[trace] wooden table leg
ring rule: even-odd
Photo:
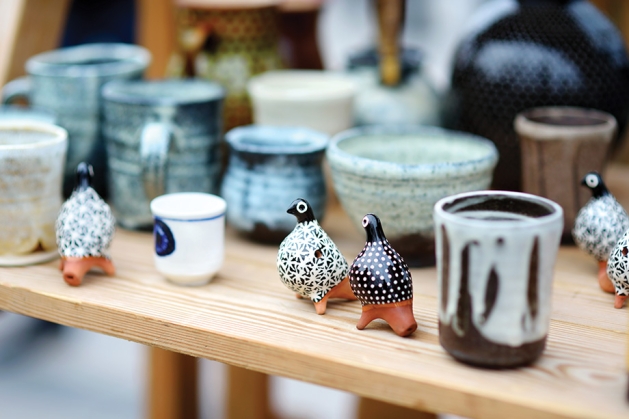
[[[385,418],[408,419],[436,419],[437,415],[391,404],[367,398],[361,398],[359,404],[357,416],[357,419],[376,419]]]
[[[269,377],[265,374],[233,366],[228,366],[228,391],[226,415],[227,419],[269,419],[273,418],[269,403],[269,392],[268,387]]]
[[[150,350],[149,415],[150,419],[194,419],[198,417],[198,367],[197,358],[157,348],[151,346]]]

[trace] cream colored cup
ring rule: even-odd
[[[55,222],[62,203],[62,179],[68,143],[67,131],[55,125],[27,120],[0,120],[0,256],[25,255],[40,250],[51,252],[56,249],[55,232]]]
[[[263,73],[250,79],[247,88],[252,101],[255,124],[268,125],[301,126],[311,128],[332,135],[349,128],[353,125],[353,102],[356,91],[355,83],[349,77],[331,72],[310,70],[280,70]]]

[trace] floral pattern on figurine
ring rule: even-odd
[[[115,220],[109,207],[91,186],[93,175],[93,169],[91,165],[84,163],[80,163],[77,168],[77,184],[74,191],[68,200],[63,204],[56,223],[56,233],[57,243],[61,257],[61,269],[63,273],[64,280],[70,285],[76,286],[80,285],[85,274],[93,267],[101,267],[108,275],[113,275],[115,270],[107,252],[115,230]]]
[[[356,296],[352,292],[349,286],[349,280],[347,276],[349,269],[348,263],[334,243],[320,226],[315,218],[309,203],[304,199],[294,200],[287,212],[295,216],[298,222],[293,231],[284,239],[280,245],[277,258],[277,266],[280,277],[283,283],[297,294],[297,298],[308,298],[313,301],[317,314],[324,314],[327,306],[327,299],[332,298],[342,298],[350,300],[356,300]]]

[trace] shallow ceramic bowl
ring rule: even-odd
[[[492,180],[492,173],[498,159],[497,149],[490,140],[473,135],[431,127],[407,126],[368,126],[345,131],[335,136],[327,148],[327,157],[332,170],[334,187],[342,205],[358,229],[362,231],[361,220],[366,213],[374,213],[380,217],[387,238],[410,266],[432,266],[435,262],[435,251],[432,212],[434,204],[441,198],[458,193],[488,188]]]

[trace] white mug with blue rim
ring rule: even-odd
[[[151,201],[150,208],[154,218],[155,261],[156,269],[172,282],[181,285],[195,286],[205,284],[211,280],[221,267],[224,259],[224,238],[226,201],[217,196],[204,193],[174,193],[160,196]]]

